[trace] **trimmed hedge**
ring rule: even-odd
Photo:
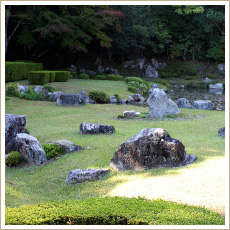
[[[70,76],[70,72],[66,71],[55,71],[55,82],[65,82],[69,80]]]
[[[122,81],[122,76],[116,75],[108,75],[107,78],[107,80],[120,81]]]
[[[119,225],[117,224],[124,225],[225,225],[225,217],[217,213],[207,210],[203,208],[159,200],[148,200],[141,198],[108,197],[103,198],[89,198],[85,200],[60,201],[28,205],[12,208],[6,207],[5,212],[5,224],[8,225]]]
[[[123,80],[127,83],[132,82],[132,81],[137,82],[141,84],[144,84],[149,87],[149,86],[148,82],[147,82],[144,80],[140,78],[136,77],[127,77]]]
[[[103,75],[97,75],[93,78],[96,80],[107,80],[107,76]]]
[[[30,72],[29,73],[28,80],[30,84],[39,85],[43,85],[50,82],[50,72],[48,71],[32,71]]]
[[[79,74],[78,78],[81,79],[89,79],[89,75],[87,74],[81,73],[83,74]]]
[[[43,64],[41,63],[20,62],[6,62],[5,65],[5,82],[19,81],[22,80],[27,79],[30,71],[39,71],[43,70]]]

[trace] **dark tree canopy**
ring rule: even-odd
[[[76,55],[84,55],[89,51],[98,55],[109,55],[108,57],[118,56],[127,58],[135,56],[152,56],[161,55],[173,60],[178,59],[187,60],[224,61],[225,30],[225,6],[217,5],[219,6],[199,6],[149,5],[126,5],[108,6],[80,5],[76,6],[68,5],[23,5],[8,5],[6,8],[6,31],[5,35],[6,59],[10,60],[14,58],[23,60],[41,61],[49,59],[53,56],[53,60],[60,67],[70,64]]]

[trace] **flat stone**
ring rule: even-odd
[[[81,183],[87,181],[92,181],[99,180],[108,173],[109,173],[110,170],[108,169],[94,169],[90,168],[88,169],[76,169],[71,171],[68,175],[66,179],[66,181],[68,184],[72,184]]]
[[[136,117],[141,114],[139,113],[134,112],[136,111],[124,111],[123,114],[124,119],[125,118],[129,118]]]
[[[25,133],[26,117],[26,115],[25,115],[6,114],[5,115],[5,152],[6,154],[13,150],[14,150],[14,146],[15,138],[18,133]]]
[[[218,136],[225,137],[225,127],[221,128],[218,130]]]
[[[212,110],[212,102],[209,100],[196,100],[198,101],[194,101],[192,104],[191,108],[196,109],[208,110]]]
[[[52,142],[50,142],[61,147],[64,151],[64,153],[68,153],[82,150],[83,148],[80,146],[78,146],[67,140],[61,140]]]
[[[20,133],[16,135],[15,142],[15,150],[21,153],[24,158],[29,162],[27,163],[33,163],[37,165],[41,165],[41,164],[46,162],[47,161],[47,157],[45,152],[42,148],[41,144],[38,142],[37,138],[25,133]]]
[[[218,89],[223,90],[223,84],[222,83],[219,83],[215,84],[211,84],[209,85],[209,89]]]
[[[178,140],[171,137],[170,136],[167,131],[161,128],[154,128],[150,129],[143,129],[136,135],[127,141],[124,142],[119,146],[114,154],[114,156],[111,160],[110,165],[116,170],[135,170],[148,169],[156,167],[171,167],[180,166],[186,159],[186,153],[184,145]]]
[[[164,91],[157,88],[155,88],[148,98],[147,103],[149,106],[149,117],[154,118],[161,118],[168,115],[179,114],[180,112],[177,105],[170,99]]]
[[[113,126],[109,125],[100,124],[86,123],[81,123],[80,128],[80,134],[108,134],[106,133],[111,134],[115,132],[115,128]]]
[[[62,93],[57,96],[56,105],[60,105],[77,106],[84,105],[86,104],[86,100],[83,94],[68,94]]]

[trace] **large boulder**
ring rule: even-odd
[[[158,71],[153,67],[149,65],[146,67],[146,70],[145,75],[148,77],[158,78],[159,76]]]
[[[218,136],[225,137],[225,127],[221,128],[218,130]]]
[[[86,99],[84,95],[85,94],[69,94],[61,93],[63,94],[59,94],[56,101],[56,105],[63,105],[76,106],[85,105],[86,103]]]
[[[72,184],[81,183],[85,181],[92,181],[101,179],[104,176],[111,170],[107,169],[94,169],[88,168],[90,169],[76,169],[71,171],[68,175],[66,179],[66,181],[68,184]]]
[[[24,133],[26,132],[25,128],[26,122],[26,115],[25,115],[6,114],[5,115],[5,152],[6,154],[10,152],[10,151],[14,149],[14,144],[16,135],[19,133]]]
[[[149,117],[154,118],[161,118],[168,115],[179,114],[180,112],[177,105],[171,100],[163,90],[156,88],[155,88],[150,96],[147,101],[147,103],[149,106]]]
[[[179,98],[177,102],[176,103],[179,109],[180,108],[189,108],[189,101],[185,98]]]
[[[191,108],[196,109],[208,110],[212,110],[212,102],[209,100],[196,100],[198,101],[194,101],[192,104]]]
[[[61,147],[64,151],[64,153],[68,153],[82,150],[83,148],[80,146],[78,146],[67,140],[57,140],[59,141],[50,142]]]
[[[115,132],[115,128],[113,126],[109,125],[100,124],[86,123],[81,123],[80,128],[80,134],[104,134],[108,133],[110,134]]]
[[[21,153],[24,158],[29,162],[27,163],[33,163],[37,165],[41,165],[41,164],[46,162],[47,161],[47,157],[45,152],[42,148],[41,144],[38,142],[37,138],[25,133],[20,133],[16,135],[15,142],[15,150]]]
[[[127,141],[124,142],[119,146],[114,154],[114,156],[111,160],[110,165],[116,170],[134,170],[149,169],[155,167],[173,167],[181,165],[186,165],[186,153],[184,145],[178,140],[171,137],[170,136],[167,131],[161,128],[154,128],[150,129],[143,129],[136,135]]]

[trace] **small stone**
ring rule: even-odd
[[[28,86],[20,85],[18,86],[18,90],[21,94],[28,93]]]
[[[134,111],[124,111],[123,113],[123,117],[126,118],[138,117],[136,116],[140,115]]]
[[[82,150],[83,148],[80,146],[78,146],[67,140],[61,140],[52,142],[50,142],[61,147],[64,151],[64,153],[68,153]]]
[[[117,100],[115,96],[111,96],[110,99],[110,103],[113,104],[117,104]]]
[[[104,134],[108,133],[110,134],[115,132],[115,128],[113,126],[109,125],[100,124],[86,123],[81,123],[80,128],[80,134]]]
[[[212,80],[207,77],[206,77],[204,81],[203,79],[203,82],[208,83],[212,82]]]
[[[146,67],[146,71],[145,74],[147,77],[158,78],[159,78],[159,75],[157,70],[153,67],[149,65]]]
[[[191,108],[196,109],[208,110],[212,110],[212,102],[209,100],[196,100],[198,101],[194,101],[192,104]]]
[[[221,128],[218,130],[218,136],[225,137],[225,127]]]
[[[88,169],[76,169],[71,171],[68,175],[66,179],[66,182],[70,184],[83,183],[81,182],[88,181],[92,181],[99,180],[108,173],[109,173],[110,170],[108,169],[94,169],[90,168]]]
[[[179,108],[189,108],[189,101],[185,98],[182,98],[178,99],[178,101],[176,103]]]

